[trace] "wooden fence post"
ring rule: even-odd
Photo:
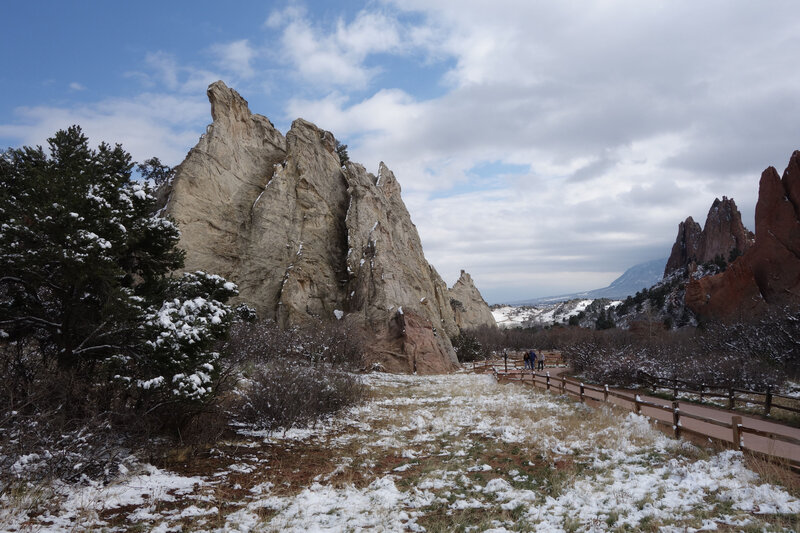
[[[637,415],[642,413],[641,412],[641,406],[640,404],[641,400],[639,394],[635,395],[634,407],[634,411]]]
[[[771,386],[768,385],[767,388],[765,399],[765,416],[769,416],[770,414],[772,399]]]
[[[742,448],[741,436],[740,427],[742,423],[742,417],[737,415],[732,417],[732,434],[734,449],[741,450]]]
[[[585,393],[584,388],[584,384],[582,383],[580,383],[580,401],[583,403],[585,403],[585,399],[584,395]]]
[[[550,390],[551,385],[550,382],[550,375],[549,370],[546,374],[546,388],[549,392]]]
[[[604,389],[604,397],[603,401],[608,403],[609,388],[608,384],[605,384]]]
[[[704,399],[704,392],[705,384],[701,384],[700,387],[700,402],[702,403]]]
[[[566,391],[566,377],[562,375],[561,388],[561,392],[563,395]]]
[[[673,378],[673,400],[677,399],[678,393],[678,383],[677,378]]]
[[[680,438],[680,418],[679,405],[678,401],[672,401],[673,417],[673,424],[674,434],[675,438]]]
[[[732,411],[735,407],[735,397],[733,388],[729,388],[729,402],[728,409]]]

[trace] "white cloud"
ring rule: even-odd
[[[72,82],[69,84],[69,88],[73,91],[82,91],[87,90],[85,86],[78,82]]]
[[[312,12],[294,4],[270,14],[259,35],[243,34],[199,51],[199,58],[187,63],[168,50],[147,54],[144,67],[128,75],[158,95],[156,108],[142,98],[112,99],[73,108],[42,106],[18,110],[20,124],[0,126],[0,134],[39,144],[56,129],[76,122],[85,126],[95,140],[123,141],[127,149],[177,162],[195,141],[209,115],[203,95],[209,82],[222,78],[249,100],[253,111],[287,121],[302,115],[349,144],[350,157],[375,170],[382,159],[395,171],[430,260],[450,282],[466,267],[488,295],[514,293],[525,297],[597,287],[636,262],[667,255],[679,222],[689,215],[702,221],[714,197],[734,196],[748,225],[752,225],[758,178],[766,165],[784,166],[792,150],[800,147],[796,117],[800,115],[800,70],[792,68],[800,41],[794,1],[776,0],[768,8],[742,0],[676,1],[656,4],[631,0],[592,2],[522,2],[508,0],[376,0],[354,15],[337,17],[336,6]],[[503,165],[519,165],[520,171],[506,172]]]
[[[176,58],[172,55],[161,51],[146,54],[145,61],[146,65],[153,71],[158,80],[171,90],[177,90],[179,87],[179,68]]]
[[[256,56],[256,52],[250,45],[247,39],[243,39],[228,43],[212,45],[211,50],[217,59],[216,63],[218,68],[229,71],[243,79],[248,79],[253,77],[255,72],[251,64]]]
[[[397,53],[403,49],[398,24],[394,18],[380,13],[360,12],[350,24],[339,18],[331,31],[312,24],[306,11],[291,6],[285,10],[272,12],[265,25],[280,32],[280,51],[276,54],[292,66],[295,72],[302,80],[327,87],[338,86],[363,89],[381,69],[365,66],[365,59],[372,54],[392,52]]]
[[[202,95],[198,98],[186,99],[164,94],[146,93],[131,99],[109,99],[93,104],[77,106],[72,108],[44,106],[18,108],[15,112],[19,120],[14,124],[0,124],[0,136],[19,140],[19,144],[30,145],[46,145],[46,140],[58,130],[76,124],[81,126],[93,145],[105,142],[112,144],[120,143],[138,162],[155,155],[170,166],[180,163],[185,156],[188,148],[197,142],[198,134],[209,115],[208,106]]]
[[[180,64],[178,60],[173,54],[162,51],[146,53],[144,61],[147,71],[131,71],[124,74],[129,78],[137,80],[147,88],[161,87],[171,92],[178,92],[193,96],[205,91],[208,85],[222,77],[218,73],[189,65]]]
[[[637,262],[668,255],[678,222],[690,215],[702,221],[714,197],[735,196],[750,229],[760,171],[770,164],[782,169],[793,149],[798,148],[796,118],[800,112],[800,72],[789,67],[800,44],[800,29],[791,14],[796,7],[790,2],[772,3],[770,11],[750,3],[676,1],[664,5],[618,0],[588,4],[568,2],[526,3],[504,0],[488,3],[477,0],[386,0],[381,11],[404,41],[392,54],[423,50],[424,59],[448,65],[440,77],[448,90],[441,96],[426,98],[386,85],[359,99],[344,86],[320,98],[297,97],[289,101],[289,113],[314,121],[349,143],[351,157],[373,168],[383,159],[396,172],[432,263],[452,282],[464,266],[480,278],[528,290],[532,296],[594,288],[598,273],[620,272]],[[530,173],[487,182],[470,175],[471,168],[490,161],[528,166]],[[313,32],[315,42],[335,41],[334,33]],[[489,190],[461,193],[466,187]],[[582,271],[588,283],[576,284]],[[546,287],[533,280],[550,280]]]

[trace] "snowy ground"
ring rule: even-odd
[[[797,529],[800,502],[783,489],[763,482],[746,464],[740,452],[711,453],[669,438],[650,428],[645,419],[634,415],[620,416],[607,409],[594,409],[517,384],[497,385],[491,377],[466,374],[431,377],[374,374],[367,377],[372,393],[369,402],[313,429],[268,436],[253,430],[187,463],[173,463],[168,470],[130,463],[117,482],[108,486],[56,487],[5,494],[0,504],[0,531],[126,530],[287,531],[564,531],[659,530],[663,531]]]

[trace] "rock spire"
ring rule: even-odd
[[[746,317],[768,305],[800,304],[800,151],[794,151],[782,178],[773,166],[762,172],[756,209],[755,243],[723,273],[691,281],[686,290],[686,305],[699,316],[709,318],[731,318]]]
[[[476,287],[469,273],[462,270],[459,278],[450,290],[450,304],[454,312],[456,324],[462,329],[466,329],[473,328],[477,326],[483,326],[496,327],[496,322],[487,303],[485,301]]]
[[[688,267],[693,264],[700,264],[712,261],[719,257],[726,261],[747,251],[753,245],[753,234],[746,229],[742,222],[741,215],[733,199],[729,199],[723,196],[723,200],[715,199],[709,211],[703,228],[690,217],[680,223],[677,238],[665,268],[665,277],[673,271]]]
[[[452,295],[435,269],[425,259],[418,233],[401,198],[400,186],[391,170],[381,162],[376,177],[359,164],[339,161],[334,135],[302,119],[295,120],[285,138],[266,117],[251,113],[246,100],[219,80],[208,87],[213,122],[176,171],[164,212],[175,219],[182,233],[180,246],[186,250],[186,270],[200,269],[220,274],[240,285],[240,299],[254,306],[262,317],[275,319],[282,325],[301,324],[314,318],[345,320],[374,334],[372,361],[393,372],[439,373],[453,370],[459,366],[449,338],[463,327],[474,327],[492,315],[469,278],[466,290],[459,287],[457,294],[469,294],[470,313],[458,315],[451,305]]]

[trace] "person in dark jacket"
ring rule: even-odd
[[[529,353],[529,358],[532,370],[535,370],[536,366],[537,354],[532,348]]]
[[[526,351],[523,356],[524,366],[525,369],[532,369],[532,365],[530,364],[530,360],[529,353]]]

